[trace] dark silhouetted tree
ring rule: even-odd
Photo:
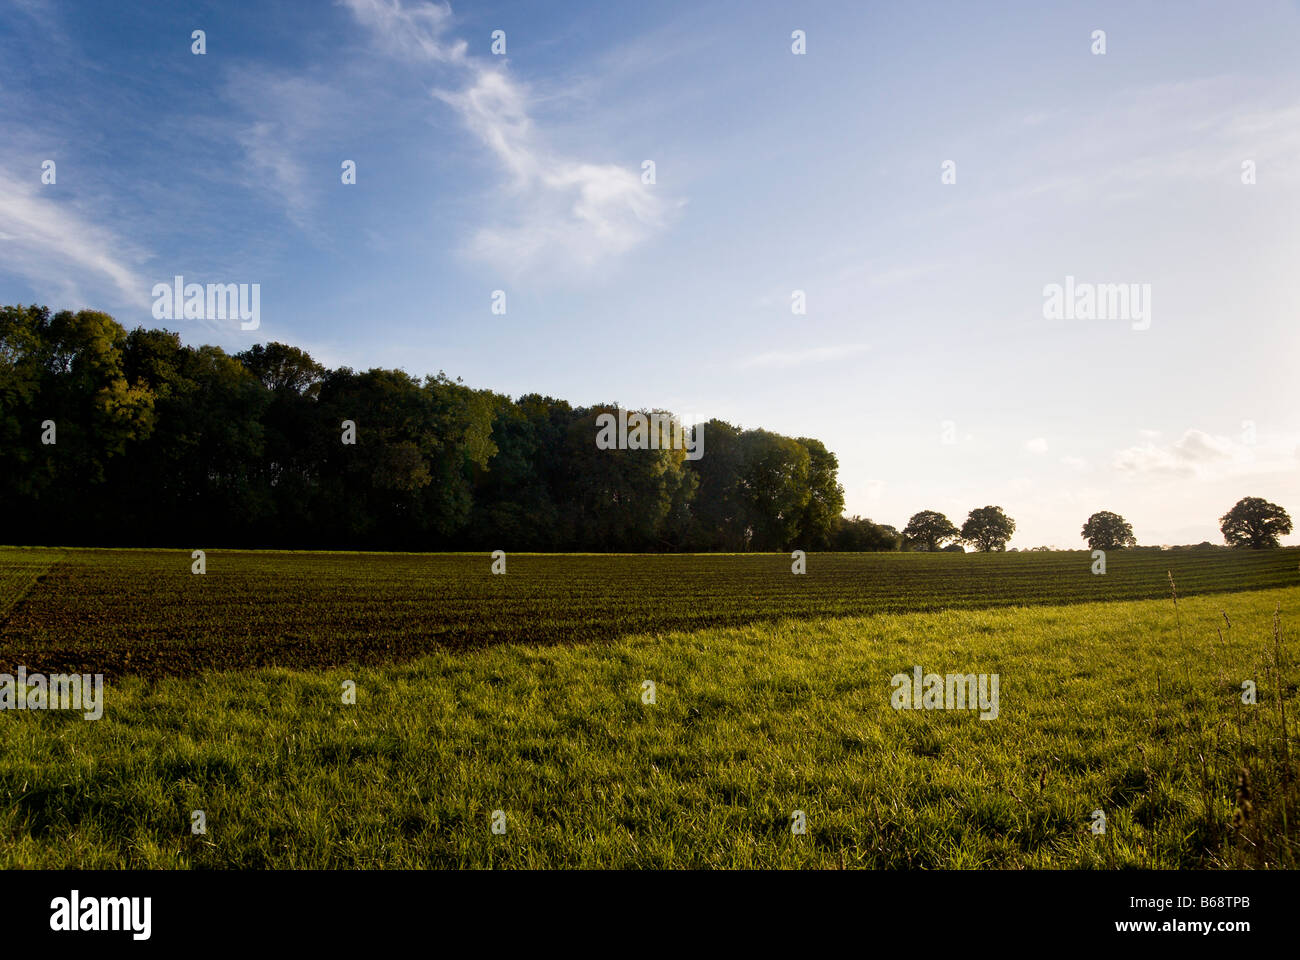
[[[870,551],[894,551],[900,548],[902,536],[893,526],[877,524],[868,519],[856,516],[849,518],[838,517],[831,536],[831,550],[853,552]]]
[[[911,544],[924,546],[927,551],[937,551],[945,542],[961,537],[961,531],[942,513],[930,510],[925,510],[912,515],[902,534]]]
[[[898,532],[862,520],[845,521],[837,459],[821,442],[711,421],[703,425],[703,458],[687,461],[678,433],[660,436],[656,449],[600,449],[594,419],[604,408],[574,408],[564,401],[532,394],[513,399],[439,375],[419,379],[401,370],[326,369],[303,350],[283,343],[257,344],[233,356],[214,346],[186,346],[175,331],[139,328],[128,332],[104,313],[0,306],[0,501],[5,507],[7,542],[425,549],[588,550],[775,550],[792,548],[893,549]],[[53,421],[58,443],[41,444],[43,421]],[[355,443],[344,443],[344,420],[355,423]],[[655,419],[653,429],[668,432],[668,423]]]
[[[1121,516],[1109,511],[1100,511],[1090,516],[1082,528],[1082,537],[1088,541],[1089,549],[1111,550],[1135,546],[1137,542],[1130,524]]]
[[[1015,529],[1015,522],[996,506],[986,506],[971,510],[960,531],[961,539],[982,552],[991,552],[1004,550]]]
[[[1258,497],[1244,497],[1220,519],[1221,531],[1227,543],[1233,546],[1259,549],[1276,547],[1280,537],[1292,532],[1292,520],[1282,507]]]

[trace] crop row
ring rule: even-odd
[[[178,676],[204,670],[271,666],[310,667],[403,660],[435,647],[466,648],[496,643],[600,643],[628,633],[698,629],[788,618],[1169,597],[1171,573],[1181,595],[1290,586],[1300,582],[1300,549],[1270,551],[1113,552],[1104,575],[1094,574],[1088,552],[1001,554],[811,554],[805,575],[792,574],[789,555],[510,555],[504,575],[494,575],[487,554],[387,554],[209,551],[205,574],[193,574],[187,551],[81,550],[59,551],[0,550],[0,673],[24,665],[32,670]]]

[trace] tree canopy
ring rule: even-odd
[[[1258,497],[1244,497],[1220,519],[1220,528],[1226,542],[1232,546],[1247,547],[1258,549],[1277,547],[1280,537],[1292,532],[1292,521],[1286,511],[1280,506]]]
[[[5,542],[422,549],[669,550],[890,549],[897,535],[866,520],[845,521],[837,458],[820,442],[712,420],[702,425],[704,455],[695,460],[665,441],[650,449],[599,449],[596,420],[616,405],[581,407],[533,393],[515,399],[438,375],[418,378],[398,369],[327,369],[299,348],[281,343],[258,344],[233,356],[214,346],[188,346],[172,331],[140,328],[127,332],[106,313],[0,306],[0,496],[6,509]]]
[[[930,551],[936,551],[946,542],[961,537],[961,531],[942,513],[930,510],[924,510],[913,515],[902,533],[908,541],[915,545],[920,545]]]
[[[971,510],[960,531],[961,539],[982,552],[1004,551],[1015,529],[1015,522],[997,506],[987,506]]]
[[[700,425],[702,457],[668,441],[682,425],[663,411],[645,411],[653,441],[644,449],[603,449],[597,442],[601,417],[618,411],[615,403],[583,407],[537,393],[511,398],[443,375],[416,377],[400,369],[328,369],[300,348],[281,343],[257,344],[232,356],[215,346],[187,346],[172,330],[139,328],[128,331],[103,312],[0,305],[0,500],[7,520],[0,542],[23,543],[447,550],[627,551],[930,550],[1004,551],[1016,525],[998,506],[972,509],[960,530],[939,511],[921,510],[902,530],[857,516],[846,518],[836,456],[820,441],[712,420]],[[1219,520],[1225,541],[1233,546],[1274,547],[1293,527],[1286,510],[1259,497],[1245,497]],[[1103,510],[1089,517],[1081,533],[1093,550],[1136,546],[1132,527],[1119,515]]]
[[[1135,546],[1137,542],[1130,524],[1121,516],[1109,511],[1099,511],[1090,516],[1083,526],[1081,536],[1087,540],[1089,549],[1111,550]]]

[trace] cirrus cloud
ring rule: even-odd
[[[578,159],[551,148],[537,130],[529,111],[529,89],[503,66],[492,65],[467,55],[465,42],[444,39],[452,17],[450,6],[424,3],[405,6],[398,0],[343,0],[359,22],[371,30],[379,48],[404,59],[450,66],[467,78],[457,89],[434,89],[433,96],[455,110],[468,130],[482,142],[507,174],[506,193],[510,212],[500,222],[480,228],[469,243],[469,253],[516,273],[535,267],[590,267],[631,250],[667,226],[677,205],[664,199],[652,184],[643,183],[639,169]]]

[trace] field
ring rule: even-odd
[[[188,551],[1,550],[0,671],[103,671],[109,679],[103,720],[60,711],[0,713],[0,867],[1148,867],[1295,866],[1297,799],[1291,741],[1300,701],[1287,645],[1300,597],[1300,551],[1113,553],[1105,576],[1093,576],[1088,553],[809,555],[806,576],[791,575],[789,556],[510,556],[505,576],[492,576],[488,556],[209,552],[205,576],[191,575]],[[893,710],[890,677],[919,665],[926,671],[998,674],[1002,701],[995,721],[968,710]],[[1258,704],[1242,704],[1242,681],[1258,684]],[[205,811],[207,833],[190,832],[194,810]],[[342,702],[346,683],[356,683],[356,704]],[[654,703],[643,702],[645,680],[655,683]],[[807,832],[790,830],[799,810]],[[1092,832],[1100,809],[1107,832]]]
[[[1169,598],[1171,573],[1184,596],[1300,584],[1300,550],[1259,551],[1112,552],[1105,575],[1094,575],[1088,552],[997,554],[813,554],[805,575],[792,575],[789,555],[509,555],[505,575],[493,575],[488,554],[380,554],[211,551],[206,556],[206,575],[192,575],[189,551],[109,550],[0,550],[0,659],[0,673],[18,667],[158,676],[263,666],[310,667],[398,662],[438,649],[462,650],[501,643],[554,644],[605,643],[622,635],[731,626],[774,620],[1088,601]]]

